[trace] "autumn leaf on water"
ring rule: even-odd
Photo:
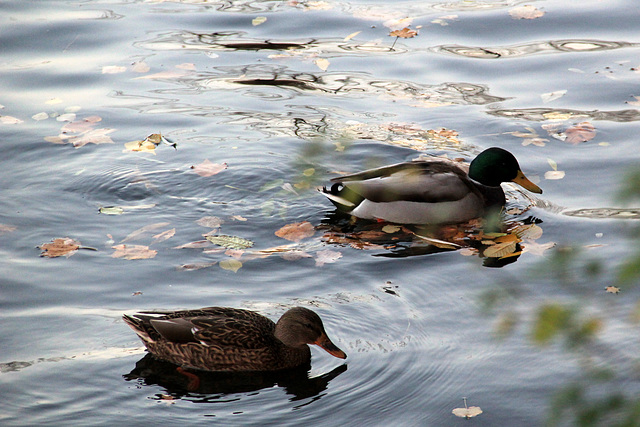
[[[237,236],[221,235],[210,235],[205,238],[210,242],[216,245],[231,249],[246,249],[252,247],[255,243],[251,241]]]
[[[154,235],[151,244],[154,244],[162,242],[167,240],[175,235],[176,230],[174,227],[173,229],[167,230],[161,233]]]
[[[575,145],[580,143],[589,141],[595,137],[596,133],[596,129],[591,123],[587,122],[581,122],[569,128],[564,132],[566,136],[566,141]]]
[[[261,17],[257,17],[252,20],[252,24],[253,26],[257,26],[262,24],[267,21],[267,18],[262,16]]]
[[[155,250],[151,250],[148,246],[140,245],[131,245],[119,244],[111,247],[116,250],[110,257],[117,258],[123,258],[128,260],[141,259],[148,259],[156,257],[157,251]]]
[[[510,16],[515,19],[535,19],[543,16],[544,12],[531,5],[526,5],[524,6],[516,7],[510,10],[509,11]]]
[[[207,177],[215,175],[228,168],[227,163],[215,164],[211,162],[206,158],[201,164],[191,166],[190,168],[197,174],[204,177]]]
[[[242,262],[236,259],[230,258],[232,259],[226,259],[219,262],[219,266],[223,269],[231,271],[236,272],[243,266]]]
[[[612,286],[608,286],[605,288],[606,292],[610,293],[617,294],[621,291],[620,290],[618,287]]]
[[[120,243],[124,243],[128,241],[135,240],[142,238],[145,233],[149,233],[157,229],[165,227],[169,225],[169,222],[161,222],[159,223],[149,224],[134,231],[125,237]]]
[[[196,220],[197,224],[201,226],[211,228],[213,229],[220,228],[222,224],[224,224],[225,221],[223,219],[216,216],[206,216]]]
[[[326,263],[335,263],[338,259],[342,257],[342,253],[338,251],[332,250],[323,250],[317,252],[315,262],[317,266],[322,266]]]
[[[405,38],[412,38],[418,35],[418,31],[405,27],[405,28],[398,30],[391,31],[389,35],[392,37]]]
[[[275,235],[284,239],[291,241],[297,242],[306,238],[313,236],[315,233],[315,229],[311,223],[307,221],[302,222],[287,224],[275,232]]]
[[[207,240],[199,240],[201,241],[196,241],[173,247],[173,249],[199,249],[206,248],[211,246],[211,242]]]
[[[330,61],[324,58],[319,58],[313,61],[315,65],[323,71],[326,71],[328,68],[330,64]]]
[[[102,69],[102,74],[113,74],[122,73],[126,71],[126,67],[120,66],[116,66],[113,65],[109,66],[103,66]]]
[[[204,263],[184,264],[177,267],[177,270],[183,270],[187,271],[196,270],[207,268],[217,264],[217,262],[207,262],[209,263]]]
[[[465,408],[456,408],[451,411],[455,416],[469,419],[469,418],[477,416],[483,412],[480,407],[476,406],[467,407],[467,399],[463,397]]]
[[[560,98],[566,94],[568,90],[558,90],[560,91],[556,91],[548,93],[544,93],[540,95],[544,103],[547,103]]]
[[[555,242],[550,242],[542,244],[537,243],[532,241],[528,241],[523,248],[523,253],[529,253],[540,256],[543,256],[545,251],[552,248],[556,246]]]
[[[72,255],[81,247],[79,242],[67,237],[65,238],[58,238],[54,239],[51,243],[46,243],[39,246],[42,251],[40,256],[54,258],[52,257],[66,256],[68,257]]]
[[[5,224],[0,224],[0,236],[4,234],[12,232],[16,230],[17,228],[17,227]]]
[[[131,205],[111,206],[99,207],[99,213],[107,215],[120,215],[124,213],[128,210],[148,209],[156,206],[156,204],[146,204],[142,205]]]
[[[24,122],[24,121],[15,117],[11,116],[0,116],[0,123],[5,124],[19,124]]]

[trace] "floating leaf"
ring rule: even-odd
[[[124,213],[124,209],[121,207],[116,206],[113,206],[109,207],[100,207],[99,209],[99,213],[109,215],[119,215]]]
[[[194,63],[182,63],[175,66],[176,68],[184,70],[189,70],[193,71],[196,70],[196,67]]]
[[[418,31],[405,27],[404,29],[391,31],[389,35],[393,37],[406,38],[412,38],[418,35]]]
[[[161,222],[159,223],[150,224],[134,231],[125,237],[121,242],[122,243],[132,240],[136,240],[141,238],[143,234],[148,233],[159,228],[163,228],[169,225],[169,222]]]
[[[552,180],[558,180],[564,178],[566,172],[562,171],[548,171],[544,174],[545,179]]]
[[[223,269],[231,271],[236,272],[241,268],[242,268],[243,264],[242,262],[236,259],[230,258],[232,259],[226,259],[219,262],[219,266]]]
[[[217,174],[224,170],[228,167],[227,163],[215,164],[211,162],[206,158],[201,164],[197,165],[191,167],[195,173],[201,176],[206,177],[212,176]]]
[[[261,17],[257,17],[252,20],[252,24],[253,26],[257,26],[262,24],[267,21],[267,18],[262,16]]]
[[[45,112],[41,112],[36,114],[31,117],[32,119],[38,121],[45,120],[49,118],[49,115]]]
[[[184,264],[182,265],[177,267],[178,270],[197,270],[210,267],[218,263],[216,262],[210,262],[208,263],[204,263]]]
[[[246,249],[252,247],[254,244],[254,242],[237,236],[223,235],[212,235],[210,236],[206,236],[207,240],[216,245],[231,249]]]
[[[324,58],[319,58],[315,60],[314,59],[314,64],[323,71],[326,71],[328,68],[330,64],[330,61]]]
[[[315,259],[316,266],[322,266],[326,263],[335,263],[338,259],[342,257],[342,253],[338,251],[332,250],[323,250],[316,253],[316,261]]]
[[[131,245],[120,244],[111,247],[116,250],[110,257],[117,258],[123,258],[128,260],[141,259],[147,259],[154,258],[157,254],[157,250],[151,250],[148,246],[138,245]]]
[[[124,72],[127,70],[126,67],[120,66],[103,66],[102,69],[102,74],[115,74]]]
[[[610,293],[617,294],[621,291],[620,290],[618,287],[612,286],[608,286],[605,288],[606,292]]]
[[[248,219],[240,215],[232,215],[230,218],[233,220],[244,222]]]
[[[5,224],[0,224],[0,235],[1,235],[15,231],[17,228],[17,227]]]
[[[523,249],[523,252],[528,252],[540,256],[544,255],[544,252],[556,246],[555,242],[549,242],[544,244],[540,244],[535,242],[527,242]]]
[[[524,5],[526,6],[521,6],[513,8],[514,9],[509,10],[509,14],[512,18],[517,19],[535,19],[543,16],[544,12],[531,5]]]
[[[68,257],[74,254],[80,247],[80,242],[79,242],[67,237],[68,238],[58,238],[54,239],[51,243],[46,243],[39,246],[42,251],[41,256],[53,258],[53,257],[66,256]]]
[[[361,31],[357,31],[353,33],[344,38],[343,41],[345,41],[345,42],[350,40],[357,36],[357,35],[361,33]]]
[[[543,233],[543,229],[539,226],[535,224],[528,224],[517,227],[513,232],[513,233],[522,239],[528,239],[535,240],[541,237]]]
[[[401,230],[401,228],[400,226],[388,224],[382,227],[382,230],[384,233],[391,234],[395,233]]]
[[[564,132],[567,136],[566,141],[575,145],[580,143],[589,141],[595,137],[596,133],[596,129],[591,123],[587,122],[581,122],[569,128]]]
[[[456,408],[451,411],[455,416],[464,418],[468,419],[477,416],[483,412],[480,407],[476,406],[468,407],[467,404],[466,398],[463,398],[465,407],[463,408]]]
[[[64,113],[66,114],[62,114],[56,117],[56,121],[65,122],[73,122],[76,118],[76,114],[74,113]]]
[[[553,101],[560,98],[566,94],[568,90],[561,90],[552,92],[546,93],[544,93],[540,95],[542,99],[543,102],[546,103]]]
[[[131,210],[147,209],[155,207],[157,205],[154,203],[150,204],[138,205],[128,205],[116,206],[100,207],[99,210],[100,213],[108,215],[118,215],[122,214],[126,211]]]
[[[151,244],[154,244],[162,242],[167,240],[175,235],[176,230],[174,227],[173,229],[167,230],[161,233],[157,234],[153,236],[153,240]]]
[[[211,228],[213,229],[221,227],[221,226],[225,221],[221,218],[214,216],[206,216],[196,220],[197,224],[201,226]]]
[[[501,258],[506,256],[515,252],[517,243],[516,241],[505,241],[507,242],[497,243],[486,248],[483,252],[483,256],[490,258]]]
[[[139,61],[135,63],[132,66],[131,70],[134,72],[141,73],[145,73],[151,70],[148,64],[143,61]]]
[[[187,243],[179,246],[174,247],[174,249],[186,249],[184,248],[193,249],[200,249],[211,246],[211,242],[207,240],[199,240],[201,241],[196,241]]]
[[[18,124],[23,123],[23,120],[19,119],[15,117],[9,116],[0,116],[0,123],[5,124]]]
[[[306,238],[313,236],[315,233],[315,229],[311,223],[307,221],[302,222],[287,224],[275,232],[275,235],[284,239],[291,241],[297,242]]]

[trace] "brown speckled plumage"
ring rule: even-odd
[[[203,309],[166,312],[142,312],[133,316],[123,315],[124,320],[139,336],[149,351],[158,358],[186,367],[214,371],[267,371],[291,368],[309,362],[311,354],[307,344],[318,344],[335,357],[346,358],[345,354],[332,343],[326,335],[320,318],[312,311],[302,307],[295,307],[283,314],[277,325],[269,319],[255,312],[241,309],[221,307],[208,307]]]

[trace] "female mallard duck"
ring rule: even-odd
[[[203,309],[168,312],[143,312],[132,316],[124,315],[123,319],[136,333],[150,352],[158,358],[181,366],[211,371],[271,371],[296,367],[310,362],[311,353],[307,344],[317,344],[335,357],[346,359],[346,354],[331,342],[327,336],[320,318],[314,311],[301,307],[294,307],[283,314],[276,324],[269,319],[255,312],[241,309],[221,307],[208,307]]]
[[[458,163],[442,158],[406,162],[334,178],[330,181],[335,183],[330,188],[322,187],[318,189],[339,209],[360,218],[407,224],[429,224],[458,223],[482,216],[489,208],[500,207],[505,204],[505,196],[500,184],[509,181],[514,182],[535,193],[542,193],[541,189],[524,176],[515,157],[504,149],[493,147],[482,152],[470,163],[468,174]]]

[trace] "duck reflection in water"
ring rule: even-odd
[[[322,240],[328,243],[351,247],[355,249],[376,251],[372,256],[396,258],[427,255],[450,251],[460,251],[463,255],[479,257],[485,267],[502,267],[517,261],[522,253],[533,247],[542,246],[535,242],[542,234],[541,220],[532,216],[526,216],[522,219],[522,214],[527,210],[513,207],[508,219],[501,214],[492,217],[475,219],[461,224],[453,224],[424,226],[395,224],[357,219],[339,211],[328,212],[326,217],[317,228],[323,232]]]
[[[309,378],[310,362],[294,368],[277,371],[251,372],[211,372],[191,370],[186,370],[172,363],[159,360],[149,353],[137,362],[135,368],[129,373],[122,376],[126,381],[137,381],[141,384],[149,386],[158,385],[164,388],[169,396],[174,399],[185,398],[190,400],[205,401],[217,400],[228,394],[248,393],[271,388],[275,386],[283,387],[286,393],[292,396],[291,400],[296,401],[314,397],[325,391],[332,380],[347,370],[347,364],[340,365],[329,372],[315,377]],[[196,381],[185,373],[198,376]]]

